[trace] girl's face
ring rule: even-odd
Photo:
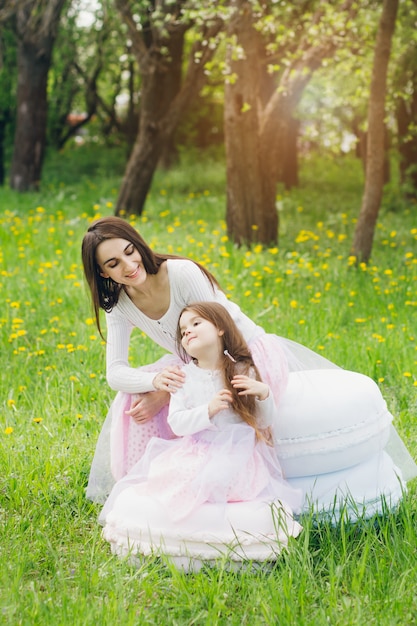
[[[100,273],[102,277],[111,279],[118,284],[129,286],[137,286],[143,283],[146,279],[147,274],[143,265],[141,255],[132,243],[126,239],[118,238],[113,238],[102,241],[98,246],[96,252],[96,260],[100,268]]]
[[[192,357],[198,359],[203,355],[214,350],[216,354],[222,353],[223,343],[221,337],[225,332],[222,330],[218,330],[214,324],[206,319],[200,316],[194,310],[186,310],[180,318],[181,343],[185,351]]]

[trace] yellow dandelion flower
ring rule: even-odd
[[[4,434],[8,435],[12,434],[14,429],[11,427],[6,427],[4,430]]]
[[[34,417],[32,421],[35,423],[40,423],[44,420],[43,419],[42,417],[36,417],[35,419]]]

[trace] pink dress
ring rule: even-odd
[[[297,536],[302,528],[292,518],[292,511],[300,511],[302,492],[289,486],[284,479],[274,447],[256,437],[255,430],[230,409],[221,411],[210,420],[208,413],[208,403],[224,385],[220,372],[201,369],[189,362],[183,369],[186,374],[186,383],[171,399],[168,423],[178,438],[169,440],[158,438],[151,439],[141,460],[114,487],[102,511],[101,520],[104,525],[104,535],[118,552],[123,545],[126,554],[129,549],[136,554],[146,554],[150,551],[159,551],[171,557],[188,556],[193,559],[211,560],[227,550],[240,534],[239,547],[244,535],[245,553],[262,560],[274,558],[290,536]],[[272,426],[276,410],[274,400],[271,394],[265,401],[257,401],[258,422],[263,429]],[[246,528],[246,517],[255,505],[257,509],[258,526],[254,534],[250,523]],[[231,504],[232,510],[241,509],[238,529],[233,527],[228,515]],[[195,535],[216,547],[195,548]],[[235,561],[244,559],[240,551],[237,559],[235,546]],[[216,517],[214,524],[210,521],[215,511]],[[223,526],[219,529],[219,520],[224,520]],[[172,536],[174,529],[177,538],[175,542]],[[169,549],[165,543],[170,538]]]

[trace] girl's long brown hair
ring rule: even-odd
[[[256,398],[251,395],[239,395],[238,390],[231,386],[231,381],[235,375],[241,374],[253,377],[254,373],[256,380],[262,381],[246,341],[229,313],[221,304],[214,302],[199,302],[190,304],[181,311],[180,318],[178,323],[176,340],[178,353],[184,361],[189,361],[190,357],[182,346],[180,322],[182,314],[187,311],[192,311],[198,316],[212,323],[218,331],[223,331],[221,338],[223,342],[223,350],[227,350],[236,362],[232,361],[226,353],[222,355],[221,362],[225,387],[231,391],[233,399],[232,407],[244,421],[254,428],[257,438],[270,442],[270,436],[269,429],[260,429],[257,423],[256,414]]]
[[[184,259],[184,257],[153,252],[145,241],[132,225],[125,220],[115,216],[109,216],[98,219],[91,224],[82,241],[82,259],[85,277],[90,290],[97,327],[101,335],[99,314],[100,308],[109,313],[117,303],[123,286],[113,281],[109,278],[104,278],[100,275],[101,270],[96,259],[96,254],[99,244],[106,240],[117,238],[125,239],[133,244],[141,256],[145,271],[149,274],[157,274],[162,263],[168,259]],[[219,287],[218,282],[211,273],[198,263],[193,261],[207,277],[213,287]]]

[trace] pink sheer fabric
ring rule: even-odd
[[[279,499],[292,510],[300,510],[302,494],[300,490],[291,488],[283,479],[280,466],[274,448],[262,441],[257,441],[254,429],[246,424],[242,423],[230,425],[220,430],[202,432],[172,440],[153,438],[149,443],[143,457],[113,489],[102,511],[101,519],[105,519],[108,512],[112,509],[119,494],[129,486],[134,485],[136,495],[152,497],[167,508],[169,519],[178,520],[186,517],[205,502],[224,504],[228,502],[248,501],[258,499],[271,502]]]

